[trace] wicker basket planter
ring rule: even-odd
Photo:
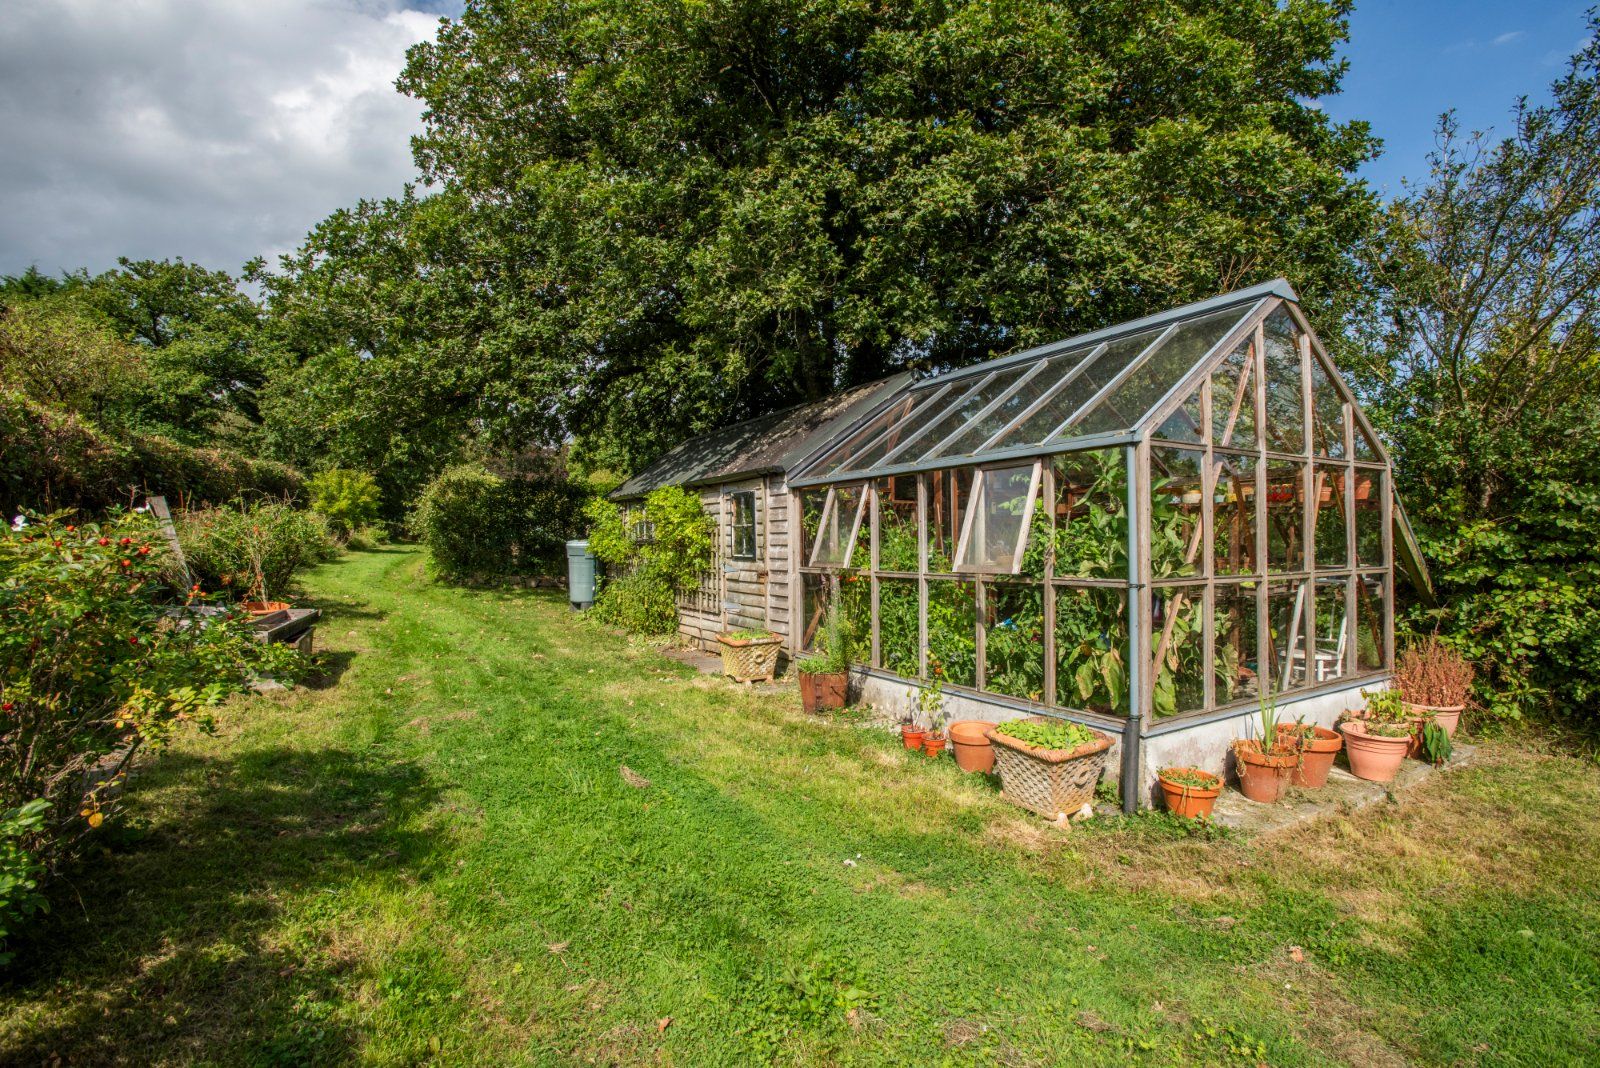
[[[760,636],[742,637],[718,636],[723,664],[723,673],[739,682],[773,681],[782,639],[774,633]]]
[[[1062,813],[1072,813],[1093,800],[1095,788],[1104,769],[1107,751],[1113,743],[1112,737],[1091,728],[1093,740],[1072,750],[1056,750],[1039,748],[991,729],[985,733],[994,748],[995,765],[1001,780],[1001,796],[1008,801],[1052,820]],[[1032,722],[1049,722],[1048,717],[1029,717]]]

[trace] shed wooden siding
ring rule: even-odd
[[[700,488],[700,497],[706,512],[717,523],[713,564],[698,588],[679,597],[679,634],[704,649],[716,651],[718,635],[732,629],[769,629],[787,639],[791,617],[790,495],[781,474]],[[750,490],[755,499],[756,558],[744,561],[733,557],[733,510],[731,493]]]

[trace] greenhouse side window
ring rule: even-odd
[[[829,488],[815,536],[809,563],[811,567],[844,567],[850,563],[858,536],[867,497],[863,483]]]
[[[975,480],[974,498],[967,511],[957,552],[955,568],[958,572],[1003,573],[1016,574],[1021,567],[1024,548],[1036,505],[1041,475],[1041,462],[980,469]]]

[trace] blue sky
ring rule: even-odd
[[[392,88],[408,46],[435,34],[439,14],[456,15],[461,0],[99,0],[30,0],[9,6],[0,26],[0,260],[0,275],[25,268],[106,270],[119,256],[186,259],[234,271],[251,256],[288,252],[320,218],[361,198],[396,195],[415,174],[407,138],[420,127],[420,105]],[[1344,93],[1323,102],[1330,116],[1367,119],[1386,143],[1385,154],[1362,172],[1382,194],[1396,193],[1402,176],[1423,177],[1438,112],[1454,105],[1466,127],[1507,129],[1512,101],[1521,93],[1544,99],[1548,85],[1586,35],[1584,0],[1463,0],[1357,0]]]
[[[1464,129],[1494,128],[1500,134],[1510,133],[1511,106],[1520,94],[1541,101],[1548,99],[1548,86],[1587,37],[1586,3],[1533,0],[1511,3],[1488,0],[1359,0],[1351,19],[1351,40],[1344,52],[1350,63],[1342,94],[1324,101],[1325,111],[1339,119],[1366,119],[1385,143],[1383,155],[1361,172],[1385,197],[1400,192],[1400,179],[1424,177],[1439,113],[1455,107]]]

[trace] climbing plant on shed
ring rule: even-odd
[[[669,634],[676,626],[676,594],[695,586],[712,563],[715,527],[696,494],[679,487],[662,487],[647,496],[641,509],[633,505],[628,514],[616,503],[598,497],[587,506],[590,550],[607,568],[593,611],[602,621],[642,633]]]

